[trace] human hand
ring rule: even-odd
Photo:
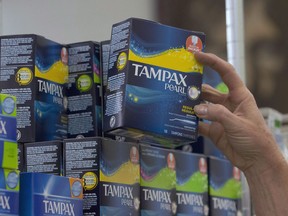
[[[214,143],[226,156],[231,162],[245,173],[251,170],[261,173],[274,167],[283,162],[284,158],[279,150],[272,134],[268,128],[258,108],[254,98],[251,93],[241,80],[232,65],[212,54],[197,52],[194,57],[202,64],[210,67],[219,73],[223,81],[227,86],[229,90],[229,94],[224,94],[206,84],[202,84],[202,99],[211,103],[201,104],[194,107],[195,112],[198,117],[211,121],[211,125],[200,121],[199,126],[199,133],[210,138]]]

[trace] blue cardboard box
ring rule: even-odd
[[[209,210],[208,195],[208,170],[207,159],[204,155],[198,154],[194,154],[181,151],[175,151],[176,163],[176,184],[177,206],[177,216],[201,216],[208,215]]]
[[[131,18],[113,25],[111,37],[108,71],[108,77],[104,105],[104,132],[114,134],[121,136],[128,136],[137,138],[142,142],[169,146],[178,145],[187,142],[196,141],[198,133],[198,119],[194,112],[193,107],[200,102],[203,66],[195,60],[193,50],[203,50],[205,46],[205,34],[181,29],[142,19]]]
[[[35,216],[58,215],[56,216],[65,215],[75,215],[79,216],[83,215],[83,189],[82,180],[75,178],[70,178],[62,176],[58,176],[50,174],[36,173],[20,173],[20,207],[19,211],[21,216]]]
[[[209,183],[209,198],[210,214],[208,214],[212,216],[235,215],[242,215],[241,208],[242,189],[241,176],[241,171],[237,168],[232,165],[230,161],[214,157],[209,157],[208,163]]]
[[[68,54],[67,49],[64,45],[48,39],[39,35],[31,34],[25,34],[21,35],[6,35],[0,37],[1,50],[1,54],[0,58],[1,62],[1,70],[0,93],[15,95],[17,99],[17,142],[35,142],[59,139],[63,139],[67,137],[67,113],[66,115],[67,103],[66,91],[68,80]]]
[[[68,44],[69,62],[69,81],[67,93],[68,97],[68,138],[100,136],[102,135],[102,108],[101,85],[100,62],[100,45],[98,42],[90,41],[77,42],[79,43]]]
[[[17,170],[4,169],[0,168],[0,215],[11,215],[15,216],[19,215],[19,171]]]

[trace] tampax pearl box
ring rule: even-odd
[[[196,50],[203,50],[205,45],[205,33],[185,30],[142,19],[131,18],[113,25],[111,36],[108,70],[107,84],[104,102],[104,132],[117,135],[124,136],[128,133],[130,137],[137,138],[142,142],[170,146],[176,145],[197,140],[198,132],[198,119],[195,114],[193,108],[195,105],[200,103],[200,98],[203,67],[195,60],[193,52]]]
[[[67,48],[61,44],[38,35],[30,34],[22,35],[8,35],[0,37],[1,60],[0,77],[0,93],[10,94],[16,96],[17,100],[17,141],[22,142],[33,142],[62,139],[67,138],[67,102],[66,91],[68,79],[68,55]]]
[[[128,216],[126,215],[137,216],[140,212],[140,194],[139,185],[140,181],[139,148],[137,143],[120,142],[98,137],[92,137],[94,138],[72,139],[64,140],[64,161],[65,175],[82,179],[84,184],[84,203],[83,207],[84,215],[90,215],[99,216],[111,215]]]

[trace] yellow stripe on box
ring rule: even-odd
[[[45,71],[40,71],[38,67],[36,65],[35,68],[35,76],[39,78],[43,78],[43,79],[47,80],[60,84],[64,84],[68,82],[68,66],[64,64],[60,61],[56,62],[47,70]]]
[[[127,184],[131,185],[135,183],[139,183],[140,179],[139,177],[140,175],[140,169],[139,164],[136,165],[130,162],[126,162],[128,163],[124,163],[116,172],[109,176],[106,176],[101,170],[100,173],[100,177],[101,181],[113,183]]]
[[[196,60],[193,53],[190,52],[183,48],[179,48],[177,49],[170,49],[164,52],[154,55],[143,57],[137,55],[131,50],[129,50],[129,60],[142,63],[161,67],[178,71],[183,72],[194,72],[203,73],[203,65],[199,64]]]

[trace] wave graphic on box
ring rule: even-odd
[[[175,187],[176,181],[170,180],[172,179],[176,179],[176,173],[175,171],[170,169],[167,167],[165,167],[158,172],[153,174],[154,175],[148,175],[141,167],[141,172],[140,170],[141,176],[141,186],[146,187],[150,187],[169,190]],[[169,179],[169,181],[166,180]]]
[[[183,47],[170,48],[165,50],[164,49],[156,50],[157,44],[152,47],[143,46],[143,42],[139,43],[135,40],[132,40],[129,51],[129,60],[157,66],[167,68],[178,71],[185,72],[194,72],[203,73],[203,66],[197,62],[195,58],[193,53],[188,51]]]
[[[101,161],[100,166],[101,168],[100,173],[100,177],[101,181],[110,182],[114,182],[128,184],[133,184],[139,182],[139,164],[134,164],[129,161],[125,163],[121,164],[113,169],[111,167],[107,167],[107,165]]]
[[[215,183],[214,185],[213,182],[210,182],[209,191],[210,195],[213,196],[223,197],[227,198],[236,199],[240,198],[242,193],[241,181],[238,181],[232,178],[233,179],[230,179],[226,182],[220,187],[217,187]]]
[[[40,66],[39,65],[35,66],[35,76],[39,78],[41,78],[52,81],[59,84],[64,84],[68,82],[68,66],[63,64],[61,61],[57,61],[48,68],[46,69],[44,69]]]
[[[176,187],[178,191],[194,192],[201,193],[207,192],[208,187],[207,182],[207,175],[200,172],[195,172],[193,175],[187,178],[183,179],[178,176],[177,177],[177,185]]]

